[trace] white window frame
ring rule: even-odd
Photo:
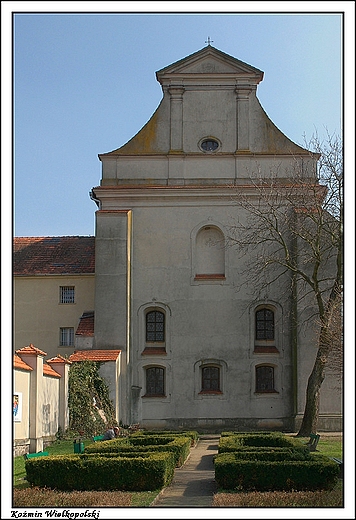
[[[74,347],[74,327],[60,327],[60,337],[59,346],[64,347]]]
[[[75,286],[60,286],[59,303],[62,304],[74,304],[75,302]]]

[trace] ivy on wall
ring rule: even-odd
[[[82,361],[72,363],[69,372],[68,404],[69,412],[69,429],[82,435],[93,435],[102,434],[109,425],[116,425],[115,412],[113,404],[109,397],[109,388],[106,382],[99,374],[99,369],[102,363],[90,361]]]

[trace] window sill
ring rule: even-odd
[[[194,280],[226,280],[226,278],[224,274],[196,274],[194,278]]]
[[[202,391],[200,391],[198,395],[222,395],[223,393],[222,391],[204,390]]]
[[[141,355],[167,355],[165,347],[147,347],[142,351]]]
[[[255,391],[255,394],[279,394],[279,392],[275,390],[261,390],[259,391]]]
[[[254,353],[279,353],[279,350],[274,346],[255,346],[254,349]]]
[[[166,398],[166,395],[162,394],[146,394],[141,397],[143,398]]]

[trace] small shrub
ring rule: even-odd
[[[307,446],[298,439],[285,436],[277,432],[267,434],[240,434],[221,437],[219,441],[219,453],[237,451],[243,448],[249,448],[254,447],[255,449],[276,448],[289,448],[298,449],[307,452],[309,451]]]
[[[262,435],[271,435],[272,433],[275,435],[283,435],[283,433],[278,431],[270,431],[272,430],[264,431],[265,430],[258,431],[252,430],[254,431],[225,431],[221,433],[221,437],[224,437],[234,435],[257,435],[255,434]]]
[[[190,437],[192,441],[192,446],[194,446],[197,442],[199,438],[199,435],[197,431],[185,431],[179,432],[172,430],[141,430],[132,434],[132,437],[143,436],[147,436],[145,435],[152,436],[181,436]]]
[[[29,460],[25,463],[27,479],[32,485],[60,490],[103,490],[144,491],[160,489],[171,482],[174,472],[174,458],[172,453],[154,453],[133,457],[123,457],[117,454],[78,455],[56,456]]]
[[[149,449],[150,452],[173,452],[176,466],[181,466],[187,458],[190,452],[191,440],[189,437],[179,436],[139,436],[132,436],[125,438],[99,442],[88,445],[85,449],[85,453],[93,453],[102,454],[107,453],[134,452],[136,453],[145,452]]]
[[[311,456],[308,449],[280,448],[268,448],[270,449],[262,448],[244,447],[239,450],[232,452],[236,460],[273,461],[301,460],[310,460]]]
[[[277,491],[282,490],[309,490],[332,489],[335,485],[338,479],[338,465],[326,457],[311,458],[310,460],[300,460],[302,461],[289,460],[279,461],[243,460],[233,453],[223,453],[216,456],[214,461],[215,465],[215,479],[218,485],[221,489],[232,490],[253,490],[264,491],[273,490]]]

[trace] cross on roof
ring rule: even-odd
[[[209,45],[214,41],[212,40],[211,40],[209,36],[208,36],[206,41],[204,42],[207,43]]]

